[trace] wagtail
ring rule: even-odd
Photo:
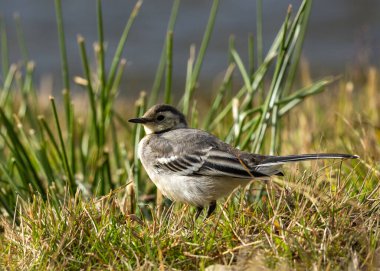
[[[197,207],[196,219],[206,206],[208,206],[207,218],[211,215],[216,207],[216,200],[229,194],[239,185],[247,185],[253,178],[266,179],[273,175],[284,176],[280,168],[284,163],[319,159],[354,159],[359,157],[355,155],[330,153],[326,154],[309,154],[282,156],[270,156],[255,154],[239,150],[222,141],[216,137],[202,130],[189,128],[184,115],[171,105],[160,104],[152,107],[142,117],[130,119],[129,122],[136,123],[141,123],[144,127],[146,135],[138,144],[138,154],[143,166],[151,179],[162,193],[166,197],[172,200],[189,204]]]

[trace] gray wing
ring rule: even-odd
[[[223,177],[227,176],[229,177],[249,179],[255,177],[266,177],[269,176],[253,169],[249,169],[244,163],[233,155],[210,147],[205,149],[200,149],[184,154],[158,158],[154,166],[157,170],[162,169],[169,170],[182,176],[208,176]]]
[[[294,162],[307,160],[326,159],[354,159],[359,157],[355,155],[343,154],[312,154],[281,156],[265,156],[253,154],[235,149],[220,140],[214,136],[203,131],[194,129],[178,129],[165,133],[158,137],[152,152],[158,154],[155,159],[154,166],[158,174],[162,170],[168,171],[184,176],[207,176],[230,177],[246,179],[250,179],[254,177],[266,177],[274,175],[282,176],[281,167],[284,163]]]
[[[166,153],[164,156],[157,157],[155,162],[154,167],[158,173],[163,170],[172,172],[182,176],[203,176],[228,177],[248,179],[255,177],[266,177],[278,173],[278,171],[270,174],[265,173],[258,169],[252,161],[248,161],[246,157],[242,158],[238,158],[239,151],[233,149],[228,145],[215,137],[202,131],[190,129],[185,130],[180,129],[187,134],[180,133],[182,131],[175,130],[161,138],[161,140],[171,139],[165,142],[171,145],[171,151]],[[242,152],[242,154],[247,154]]]

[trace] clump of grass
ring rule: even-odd
[[[375,259],[379,256],[378,241],[380,236],[379,225],[379,189],[374,187],[377,178],[367,169],[367,176],[363,179],[358,176],[360,165],[355,162],[339,169],[339,165],[328,165],[319,172],[309,171],[291,176],[279,186],[275,182],[266,184],[266,194],[253,203],[249,198],[259,189],[257,185],[240,191],[222,204],[213,217],[205,221],[199,220],[194,223],[187,206],[176,206],[166,210],[162,215],[158,215],[157,209],[150,209],[152,219],[125,214],[122,201],[118,200],[115,193],[99,199],[83,200],[79,193],[73,199],[68,197],[58,210],[48,201],[44,201],[40,196],[36,196],[31,203],[20,200],[18,205],[20,212],[18,227],[7,220],[2,221],[4,232],[2,246],[2,263],[12,269],[55,269],[78,269],[89,268],[93,270],[114,269],[138,269],[157,270],[178,269],[183,270],[202,269],[211,264],[236,265],[241,269],[250,267],[259,257],[262,264],[275,268],[280,263],[286,269],[344,269],[350,266],[356,269],[379,267]]]
[[[305,98],[322,92],[333,80],[326,78],[310,84],[294,83],[312,2],[304,0],[294,16],[290,7],[269,52],[263,55],[261,35],[262,17],[258,16],[257,50],[256,55],[252,36],[248,37],[249,67],[245,67],[231,37],[228,54],[230,59],[222,81],[208,108],[199,108],[195,99],[201,70],[217,14],[219,0],[213,0],[203,39],[197,53],[195,46],[191,46],[184,89],[179,105],[195,127],[203,127],[241,149],[266,153],[296,153],[320,150],[339,151],[359,154],[363,160],[331,164],[314,163],[319,169],[287,174],[285,180],[275,179],[268,183],[255,183],[245,190],[240,190],[220,206],[215,216],[208,220],[194,222],[188,207],[177,204],[162,210],[160,196],[149,181],[137,158],[135,147],[143,135],[141,126],[130,127],[122,116],[127,113],[136,116],[143,114],[147,107],[159,101],[173,102],[172,83],[173,72],[172,59],[174,28],[180,2],[174,2],[156,76],[149,94],[143,92],[133,108],[124,113],[115,102],[126,62],[122,57],[130,30],[141,6],[141,1],[137,1],[123,32],[110,67],[105,66],[105,53],[101,0],[96,1],[98,41],[94,47],[96,60],[89,59],[85,37],[78,35],[78,48],[82,57],[83,74],[75,76],[74,82],[85,90],[88,107],[76,106],[67,61],[61,1],[55,0],[64,86],[62,105],[52,96],[45,107],[33,80],[34,64],[24,52],[25,65],[9,65],[6,28],[1,23],[2,80],[0,98],[0,204],[1,208],[0,263],[10,269],[163,269],[202,269],[214,263],[237,265],[242,268],[258,262],[269,267],[330,269],[378,267],[379,247],[379,169],[376,163],[380,158],[376,91],[378,71],[372,67],[369,72],[366,96],[372,98],[370,103],[355,97],[355,83],[346,78],[335,88],[339,94],[335,101],[329,94],[304,104]],[[233,88],[232,79],[238,75],[242,82],[237,89]],[[356,114],[357,108],[365,108],[360,115]],[[96,62],[95,70],[90,68],[90,62]],[[20,19],[18,33],[22,33]],[[259,15],[262,2],[258,1]],[[151,204],[157,197],[158,205]]]

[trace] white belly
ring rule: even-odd
[[[181,176],[170,174],[159,174],[147,170],[148,175],[165,197],[175,201],[186,203],[197,206],[207,206],[211,202],[228,195],[239,185],[245,185],[249,183],[249,181],[230,178],[213,178],[205,176]]]
[[[162,172],[157,171],[149,162],[144,155],[142,146],[147,139],[146,137],[139,143],[138,150],[139,157],[150,178],[161,192],[166,197],[174,201],[182,202],[201,207],[209,205],[211,202],[228,195],[239,185],[246,185],[251,181],[227,177],[192,176],[181,176],[177,174],[171,174],[170,171]]]

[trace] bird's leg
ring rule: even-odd
[[[199,206],[198,205],[195,217],[195,222],[197,220],[203,210],[203,207]]]
[[[215,210],[216,208],[216,201],[212,201],[209,206],[208,209],[206,218],[209,218]]]

